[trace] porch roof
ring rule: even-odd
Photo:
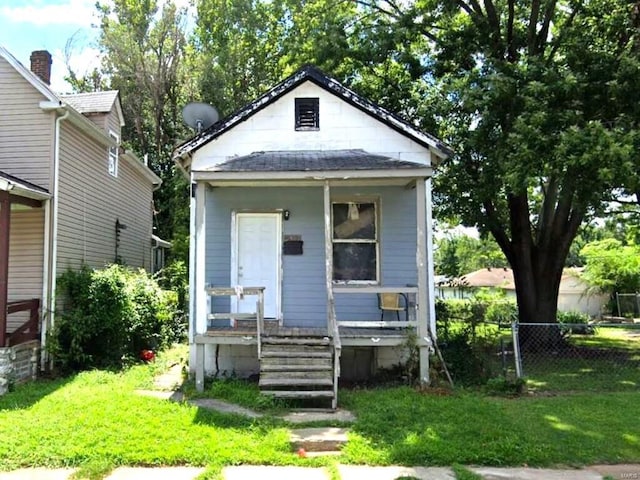
[[[248,155],[230,159],[207,170],[212,171],[240,172],[311,171],[334,170],[376,170],[409,169],[423,168],[424,164],[393,159],[385,156],[369,153],[361,149],[354,149],[350,150],[333,150],[325,151],[315,150],[293,151],[266,151],[254,152]]]
[[[370,153],[360,149],[344,150],[260,151],[244,156],[232,158],[209,169],[192,172],[195,180],[223,181],[238,180],[270,181],[275,180],[305,180],[318,181],[324,179],[365,179],[370,178],[388,179],[393,178],[402,179],[431,176],[432,168],[419,163],[395,159],[386,156]]]
[[[50,193],[44,188],[32,183],[1,171],[0,172],[0,191],[6,191],[13,195],[36,200],[45,200],[51,197]]]

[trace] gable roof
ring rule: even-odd
[[[396,131],[433,151],[439,156],[444,158],[452,154],[452,150],[443,142],[434,136],[419,130],[407,121],[369,100],[359,95],[336,80],[328,76],[314,66],[308,65],[303,67],[258,98],[236,112],[219,121],[191,139],[178,146],[174,152],[174,160],[178,160],[205,145],[240,123],[247,120],[262,109],[273,103],[305,81],[310,81]]]
[[[81,114],[101,113],[109,113],[115,104],[121,126],[124,126],[124,120],[119,99],[119,92],[116,90],[110,90],[106,91],[92,92],[73,94],[66,94],[60,96],[62,100],[66,102]]]
[[[458,278],[456,283],[466,287],[505,287],[510,284],[513,284],[514,279],[512,270],[508,268],[493,267],[495,268],[484,268],[464,275]]]
[[[10,52],[0,45],[0,57],[2,57],[22,76],[35,88],[50,101],[60,102],[60,98],[51,90],[49,86],[36,75],[27,68],[23,66],[21,62],[14,57]]]

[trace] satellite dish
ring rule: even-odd
[[[219,114],[215,107],[205,103],[199,102],[193,102],[186,105],[183,109],[182,113],[185,123],[196,130],[198,134],[215,123],[219,120]]]

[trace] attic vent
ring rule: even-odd
[[[299,131],[310,130],[319,130],[319,98],[295,98],[295,130]]]

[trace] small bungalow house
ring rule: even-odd
[[[439,298],[471,298],[481,289],[503,291],[508,299],[516,301],[516,294],[513,273],[510,268],[493,267],[477,270],[437,286],[436,290]],[[558,310],[566,312],[581,312],[593,317],[600,317],[607,301],[608,296],[594,290],[581,277],[583,268],[564,268],[561,279],[558,297]]]
[[[120,145],[121,129],[124,124],[118,93],[114,91],[59,96],[48,87],[52,57],[47,51],[34,52],[31,57],[31,70],[26,68],[4,48],[0,47],[0,164],[0,373],[3,368],[3,357],[16,354],[8,349],[29,341],[39,343],[54,320],[56,277],[69,268],[76,268],[83,264],[98,267],[117,260],[132,266],[150,268],[152,259],[152,193],[160,184],[160,179],[132,153],[124,151]]]
[[[259,374],[261,391],[276,396],[298,398],[328,397],[336,405],[338,375],[357,377],[371,373],[375,368],[400,362],[408,331],[417,332],[421,378],[428,381],[429,329],[434,330],[433,273],[431,241],[431,186],[432,164],[450,153],[442,142],[359,95],[313,67],[306,66],[239,111],[218,122],[177,148],[174,158],[192,182],[190,330],[191,364],[198,388],[203,388],[204,374],[234,373],[240,375]]]

